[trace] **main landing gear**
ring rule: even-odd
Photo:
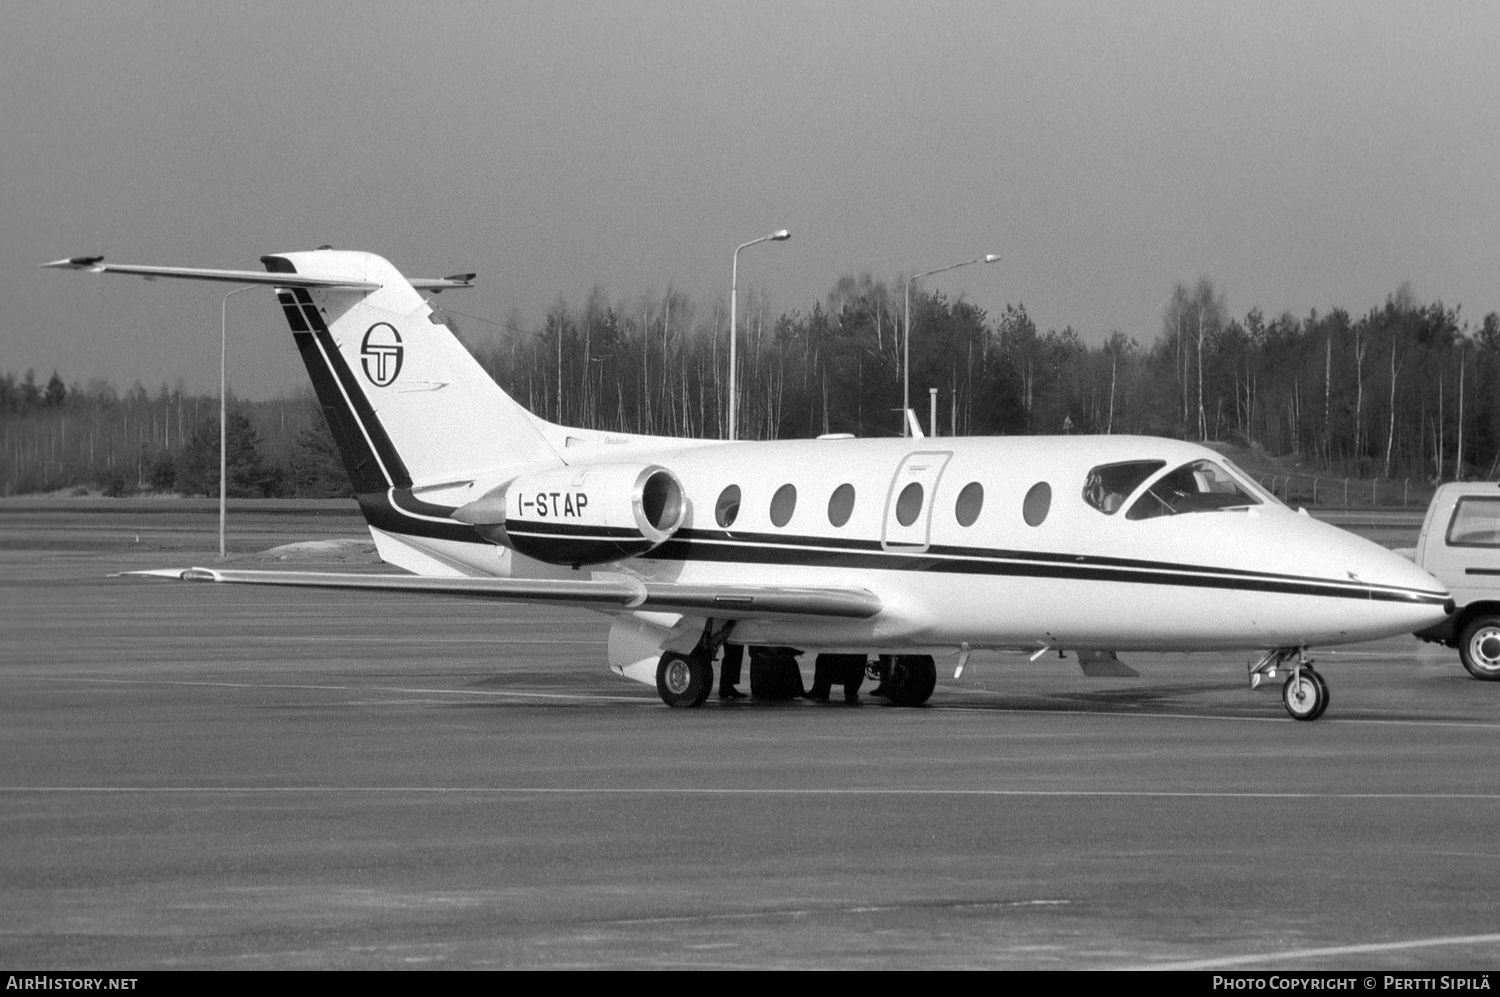
[[[1305,648],[1280,648],[1268,652],[1249,668],[1251,689],[1258,688],[1264,679],[1274,679],[1281,670],[1290,672],[1283,686],[1282,699],[1287,712],[1296,720],[1311,721],[1321,716],[1328,706],[1330,695],[1326,680],[1312,668],[1313,661],[1307,656]]]
[[[691,652],[667,651],[660,656],[656,671],[656,686],[662,700],[668,707],[700,707],[709,696],[713,685],[713,662],[733,629],[734,621],[717,624],[711,619],[706,621],[702,635]],[[884,697],[893,705],[911,707],[922,705],[931,697],[936,685],[936,666],[931,655],[882,655],[875,664],[868,666],[866,673],[880,684],[870,695]],[[749,646],[751,698],[765,702],[790,701],[806,695],[797,659],[802,652],[791,647]],[[856,667],[863,656],[851,656]]]
[[[694,649],[687,654],[671,651],[664,653],[659,660],[656,675],[656,685],[663,702],[670,707],[698,707],[707,699],[713,684],[712,662],[733,629],[734,621],[730,621],[715,629],[714,620],[710,619],[705,622],[703,634]]]
[[[713,673],[710,661],[696,650],[691,654],[668,652],[662,655],[657,668],[656,684],[659,694],[666,705],[673,707],[698,707],[707,699],[712,686]]]
[[[883,696],[896,706],[918,706],[926,702],[933,692],[936,684],[936,672],[934,658],[929,655],[882,655],[877,663],[866,671],[881,684],[871,692],[871,696]]]

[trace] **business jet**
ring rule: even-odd
[[[803,690],[797,656],[812,651],[828,666],[865,665],[894,705],[919,706],[934,692],[939,658],[960,675],[973,650],[1075,652],[1086,671],[1133,673],[1115,655],[1121,651],[1251,650],[1250,687],[1284,672],[1283,704],[1296,720],[1316,720],[1329,704],[1329,688],[1308,657],[1309,648],[1407,634],[1437,624],[1452,610],[1449,592],[1400,555],[1286,507],[1217,452],[1187,442],[1132,436],[820,439],[733,442],[668,438],[566,427],[541,419],[510,398],[475,361],[422,294],[470,286],[473,275],[410,280],[376,254],[325,249],[262,256],[266,272],[106,264],[100,256],[60,260],[43,267],[273,287],[344,462],[381,559],[412,574],[355,574],[196,568],[143,572],[190,581],[440,593],[587,607],[611,615],[608,663],[617,674],[653,686],[669,707],[699,707],[711,693],[714,661],[750,649],[750,693],[764,699],[790,698]]]

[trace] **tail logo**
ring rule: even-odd
[[[397,379],[402,365],[404,353],[400,335],[394,327],[388,323],[381,322],[371,326],[363,338],[361,349],[362,365],[367,378],[375,386],[383,387],[391,385]]]

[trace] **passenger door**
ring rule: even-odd
[[[885,549],[918,552],[926,550],[929,544],[933,500],[939,480],[951,456],[951,452],[928,452],[910,453],[904,458],[894,474],[886,501],[882,544]]]

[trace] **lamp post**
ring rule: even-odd
[[[737,259],[740,251],[750,246],[769,241],[787,241],[791,236],[789,230],[783,229],[742,244],[735,249],[732,261],[730,344],[729,418],[728,438],[731,442],[737,439],[737,370],[736,353],[737,331]]]
[[[988,264],[998,261],[1000,255],[991,253],[979,258],[969,260],[917,274],[908,279],[905,286],[905,301],[904,320],[905,334],[903,346],[903,413],[902,418],[903,436],[908,435],[907,414],[910,410],[909,387],[910,308],[910,291],[912,283],[921,278],[978,263]]]
[[[221,304],[221,359],[220,382],[220,472],[219,495],[219,558],[222,562],[226,557],[227,456],[227,302],[229,297],[242,292],[255,289],[258,285],[250,285],[227,292]]]

